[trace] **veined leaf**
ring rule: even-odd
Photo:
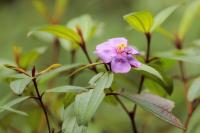
[[[144,12],[134,12],[124,16],[124,18],[129,24],[131,26],[138,31],[145,33],[151,32],[150,31],[152,27],[153,21],[153,17],[151,13],[146,11],[142,11]]]
[[[22,79],[18,79],[14,81],[13,80],[10,84],[10,86],[13,92],[19,95],[20,94],[22,94],[27,85],[32,81],[32,78],[30,77],[29,77]]]
[[[65,93],[77,93],[86,92],[87,90],[87,89],[83,87],[73,86],[67,85],[69,86],[61,86],[51,89],[50,89],[45,92],[50,92]]]
[[[192,101],[199,97],[200,97],[200,77],[199,77],[195,79],[191,85],[189,89],[188,96],[189,101]]]
[[[142,107],[143,109],[152,113],[159,118],[179,128],[184,129],[183,125],[182,124],[171,112],[174,107],[174,102],[171,101],[155,95],[148,93],[144,93],[144,94],[129,96],[131,95],[126,95],[122,94],[122,96],[128,99]]]
[[[196,14],[197,13],[200,6],[200,2],[199,0],[195,0],[186,8],[188,9],[186,9],[181,21],[178,34],[180,38],[184,38],[185,35],[191,25],[194,18]]]
[[[48,26],[42,27],[32,31],[28,33],[28,37],[29,36],[35,32],[40,31],[47,32],[52,34],[60,38],[62,38],[73,42],[79,44],[81,41],[81,39],[79,35],[77,34],[79,33],[77,33],[71,29],[64,26],[58,25],[50,25]]]
[[[113,79],[113,77],[111,73],[105,73],[96,81],[95,88],[90,90],[87,92],[81,94],[77,96],[76,95],[75,104],[75,110],[76,118],[79,126],[80,125],[87,125],[88,123],[92,118],[100,104],[103,100],[105,96],[104,89],[110,87]]]
[[[154,22],[151,28],[151,32],[152,32],[162,24],[172,13],[176,10],[178,6],[171,6],[167,8],[158,13],[154,18]]]

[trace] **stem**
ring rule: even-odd
[[[89,63],[92,64],[93,63],[88,53],[88,52],[84,38],[81,30],[78,26],[76,29],[78,34],[79,34],[79,35],[81,39],[81,41],[79,45],[84,53]],[[96,67],[94,67],[96,66],[92,67],[92,70],[96,73],[98,73]]]
[[[149,63],[150,59],[150,54],[151,46],[150,48],[151,44],[151,34],[150,33],[146,33],[145,36],[146,36],[147,44],[147,48],[146,52],[145,61],[146,64]],[[140,81],[138,91],[137,93],[140,94],[142,90],[145,78],[145,77],[143,74],[140,79]],[[132,117],[132,119],[130,120],[134,121],[131,123],[135,123],[135,119],[137,107],[137,105],[135,104],[131,113],[130,113]],[[134,124],[134,127],[137,131],[137,128]]]
[[[42,99],[41,95],[40,95],[36,80],[36,78],[35,78],[31,81],[33,81],[34,85],[38,100],[41,106],[44,113],[48,128],[49,133],[51,133],[51,129],[49,120],[48,116],[47,111],[43,102]]]
[[[188,78],[186,74],[184,63],[182,61],[178,61],[180,71],[181,79],[183,83],[184,87],[184,90],[185,96],[184,96],[186,101],[188,114],[187,117],[187,118],[184,125],[185,129],[184,131],[183,129],[183,133],[186,133],[188,125],[189,125],[189,122],[194,111],[193,108],[192,102],[189,101],[187,97],[189,87],[188,83],[189,84]],[[174,43],[176,48],[180,50],[181,49],[183,48],[183,42],[179,37],[177,34],[175,37],[175,41]]]
[[[149,62],[150,54],[150,50],[151,38],[151,34],[150,33],[146,33],[145,35],[147,40],[147,47],[146,54],[145,63],[148,63]]]
[[[122,108],[126,113],[130,119],[132,127],[133,133],[138,133],[136,126],[136,124],[134,120],[133,118],[132,120],[133,112],[130,112],[125,105],[120,99],[120,98],[117,96],[121,94],[117,93],[114,93],[112,89],[110,89],[111,92],[110,93],[106,93],[106,96],[113,95],[114,97],[118,102],[121,106]]]

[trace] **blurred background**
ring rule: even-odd
[[[135,45],[140,52],[145,51],[146,45],[146,41],[144,35],[133,30],[129,26],[123,19],[124,15],[134,11],[147,10],[155,14],[164,8],[176,4],[181,4],[180,8],[163,24],[163,27],[174,34],[176,33],[181,18],[186,7],[190,1],[184,0],[106,0],[69,0],[61,20],[59,24],[66,25],[68,21],[84,14],[88,14],[96,21],[101,22],[101,28],[99,34],[88,41],[87,44],[90,54],[94,60],[93,52],[97,44],[98,44],[110,38],[117,37],[124,37],[128,38],[130,44]],[[54,47],[53,47],[51,42],[44,41],[32,36],[27,38],[27,33],[36,27],[47,25],[49,24],[36,10],[31,0],[0,0],[0,62],[14,62],[13,46],[17,46],[22,48],[25,53],[35,48],[46,47],[47,49],[39,58],[35,63],[38,70],[40,70],[52,64],[52,56]],[[123,111],[120,106],[111,105],[105,101],[98,110],[94,120],[89,127],[88,133],[131,133],[131,126],[128,117]],[[10,113],[7,117],[0,117],[0,133],[21,132],[13,129],[18,128],[24,133],[38,132],[39,127],[38,122],[41,116],[37,116],[38,110],[37,106],[31,110],[21,106],[19,107],[30,115],[26,117]],[[151,114],[140,109],[139,108],[136,120],[140,133],[179,133],[182,131],[158,119]],[[185,101],[183,97],[182,84],[178,81],[174,80],[174,91],[172,95],[166,97],[176,102],[174,113],[181,121],[185,121],[186,115],[186,108]],[[153,34],[152,47],[152,55],[157,52],[173,49],[174,47],[171,41],[158,33]],[[195,19],[185,39],[185,46],[189,45],[192,41],[197,40],[200,36],[200,24],[199,13]],[[127,75],[125,80],[120,79],[121,75],[117,75],[119,81],[118,83],[132,93],[136,88],[139,75],[135,74],[135,76]],[[0,100],[4,99],[5,96],[12,93],[8,83],[3,80],[0,80]],[[59,58],[57,63],[64,64],[69,64],[70,60],[70,52],[62,48],[61,47]],[[75,79],[75,85],[86,85],[92,74],[85,72]],[[200,71],[198,65],[187,64],[188,74],[194,74]],[[55,0],[46,0],[45,2],[50,11],[52,11],[54,6]],[[78,50],[77,62],[86,63],[87,61],[84,56],[80,56],[82,52]],[[178,73],[176,64],[174,63],[172,68],[169,73]],[[65,79],[60,79],[57,83],[65,84]],[[126,102],[131,108],[133,103]],[[199,115],[195,120],[195,116],[192,121],[197,121]],[[2,73],[3,69],[1,66],[0,71]],[[35,130],[31,130],[32,127],[36,128]],[[12,129],[7,129],[5,125]],[[194,130],[198,132],[199,130]]]

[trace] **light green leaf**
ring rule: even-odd
[[[167,99],[165,99],[161,97],[148,93],[143,93],[145,94],[136,95],[132,95],[134,96],[122,94],[122,96],[128,99],[142,107],[143,109],[152,113],[159,118],[179,128],[184,129],[184,128],[181,122],[172,114],[172,110],[174,107],[174,102],[171,101]]]
[[[76,118],[79,126],[80,125],[87,125],[88,123],[92,118],[100,104],[103,100],[105,96],[104,91],[105,88],[109,88],[113,79],[113,77],[111,73],[105,73],[96,81],[95,86],[95,88],[88,91],[89,92],[83,93],[81,94],[76,97],[75,102],[75,110]]]
[[[45,32],[50,33],[60,38],[62,38],[73,42],[79,44],[81,41],[81,39],[79,35],[77,34],[79,33],[77,33],[71,29],[64,26],[58,25],[51,25],[43,27],[42,27],[32,31],[28,33],[28,37],[29,36],[35,32],[40,31],[41,31]]]
[[[74,112],[74,104],[71,104],[70,106],[64,109],[63,118],[62,118],[63,120],[62,129],[64,132],[65,133],[85,133],[87,129],[87,127],[85,126],[78,126]]]
[[[50,92],[65,93],[79,93],[87,91],[87,89],[83,87],[73,86],[67,85],[69,86],[61,86],[51,89],[50,89],[45,92]]]
[[[189,89],[188,96],[189,101],[192,101],[199,97],[200,97],[200,77],[199,77],[195,79],[192,83]]]
[[[154,22],[151,28],[151,32],[152,32],[162,24],[172,13],[176,10],[178,6],[177,5],[175,6],[171,6],[163,10],[157,14],[154,18]]]
[[[99,73],[91,78],[88,83],[91,85],[96,85],[96,83],[100,77],[101,78],[104,74],[104,72],[100,72],[102,73]]]
[[[143,12],[134,12],[124,16],[124,18],[129,24],[131,26],[135,29],[141,32],[145,33],[149,33],[152,27],[153,22],[153,18],[151,13],[146,11],[141,11]]]
[[[181,39],[184,38],[185,35],[191,25],[193,20],[195,17],[196,13],[197,13],[200,6],[200,1],[198,0],[194,0],[193,2],[189,4],[189,5],[185,11],[182,18],[179,29],[178,34]]]
[[[157,53],[156,55],[157,57],[166,58],[168,59],[181,61],[197,64],[200,64],[200,58],[199,54],[198,54],[200,50],[196,48],[192,48],[192,49],[174,50],[163,52]]]
[[[150,66],[143,64],[139,67],[138,68],[134,68],[134,70],[139,71],[140,71],[150,74],[154,76],[162,81],[164,81],[164,80],[162,76],[157,70]]]
[[[27,85],[32,81],[32,78],[28,77],[24,79],[18,79],[14,81],[13,80],[10,84],[10,86],[13,92],[19,95],[20,94],[22,94]]]
[[[13,111],[11,112],[19,113],[19,112],[11,108],[11,107],[24,101],[30,97],[28,96],[24,96],[26,97],[20,97],[13,100],[1,106],[0,107],[0,113],[6,110]]]

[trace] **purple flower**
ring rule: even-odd
[[[139,54],[139,52],[135,49],[127,44],[127,39],[123,38],[112,38],[107,41],[100,44],[96,47],[96,49],[95,53],[104,63],[112,65],[111,66],[111,70],[116,73],[126,73],[130,71],[132,66],[136,68],[141,66],[141,63],[136,60],[133,56]]]

